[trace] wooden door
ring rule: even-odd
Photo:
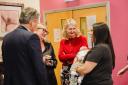
[[[87,26],[87,17],[90,16],[96,16],[96,22],[105,22],[106,23],[107,22],[106,18],[107,16],[105,15],[107,15],[106,11],[106,7],[104,6],[102,7],[100,7],[88,8],[76,10],[73,10],[73,17],[77,22],[78,26],[83,34],[83,35],[87,36],[88,27]]]
[[[61,67],[62,66],[58,58],[58,53],[59,45],[59,41],[56,41],[55,37],[56,38],[60,36],[60,38],[62,34],[58,35],[55,34],[58,29],[58,32],[61,32],[63,27],[63,25],[66,19],[73,17],[72,16],[72,11],[65,11],[63,12],[58,12],[50,13],[46,14],[46,17],[47,25],[49,33],[48,37],[49,41],[51,41],[52,44],[54,48],[57,60],[58,60],[58,64],[56,70],[55,71],[58,83],[58,85],[61,85],[60,77],[60,73]]]
[[[60,73],[61,67],[62,66],[58,58],[58,57],[59,41],[55,42],[55,30],[59,30],[62,31],[63,23],[64,23],[66,19],[70,18],[74,18],[77,22],[77,25],[80,29],[83,34],[84,35],[88,37],[87,21],[87,16],[94,16],[95,14],[96,18],[96,22],[107,22],[106,15],[107,15],[106,11],[106,7],[104,6],[100,7],[86,8],[85,8],[68,11],[63,11],[57,12],[47,13],[46,16],[46,20],[48,28],[49,33],[48,38],[51,42],[54,48],[57,60],[58,60],[58,64],[56,69],[55,71],[58,83],[58,85],[61,85],[60,77]],[[89,37],[88,40],[89,41]],[[91,42],[87,42],[89,43]]]

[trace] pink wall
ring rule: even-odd
[[[114,85],[124,85],[128,84],[128,72],[121,76],[117,76],[117,74],[116,74],[118,70],[122,68],[122,67],[128,63],[128,61],[126,61],[126,56],[128,56],[128,45],[127,47],[128,41],[128,37],[127,39],[128,35],[127,33],[128,31],[128,22],[127,24],[128,16],[128,10],[127,12],[128,4],[127,6],[128,0],[110,0],[110,17],[111,31],[114,47],[116,55],[116,66],[113,72]],[[40,0],[41,2],[41,13],[40,11],[41,15],[41,21],[43,21],[42,14],[43,16],[44,11],[52,10],[57,9],[62,9],[64,8],[77,6],[89,4],[94,3],[106,1],[109,1],[107,0],[76,0],[75,2],[65,3],[64,0]]]
[[[57,10],[61,9],[65,9],[64,8],[78,6],[88,4],[100,2],[102,1],[102,2],[107,0],[76,0],[75,2],[71,2],[65,3],[64,0],[40,0],[40,9],[41,7],[40,13],[43,14],[44,12],[45,11],[52,10],[56,9],[55,10],[59,9]],[[41,17],[41,21],[43,21],[42,17]],[[44,15],[40,15],[42,16]]]
[[[116,54],[116,68],[115,68],[113,73],[114,81],[115,81],[114,85],[128,85],[128,72],[121,76],[118,76],[116,75],[117,71],[125,65],[128,64],[128,61],[125,60],[127,59],[126,56],[128,56],[128,45],[127,47],[128,41],[128,37],[127,39],[128,33],[128,22],[127,24],[128,20],[127,22],[128,18],[128,10],[127,12],[128,4],[127,6],[128,0],[110,0],[110,13],[111,11],[110,15],[111,19],[110,17],[111,25],[111,31],[113,39],[114,47]]]

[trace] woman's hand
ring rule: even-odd
[[[76,68],[76,72],[81,75],[83,74],[80,74],[80,66],[79,66],[77,67]]]
[[[47,65],[49,66],[52,65],[50,58],[51,60],[51,56],[50,55],[46,55],[44,56],[43,57],[43,62]]]

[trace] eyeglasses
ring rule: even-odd
[[[42,29],[43,31],[44,32],[48,34],[50,33],[45,29]]]

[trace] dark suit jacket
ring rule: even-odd
[[[17,29],[11,32],[4,37],[2,47],[2,53],[4,65],[5,71],[5,81],[4,85],[48,85],[47,82],[46,70],[45,66],[42,62],[41,55],[41,48],[39,39],[37,35],[31,32],[27,31],[27,29],[25,27],[21,26],[20,25]]]

